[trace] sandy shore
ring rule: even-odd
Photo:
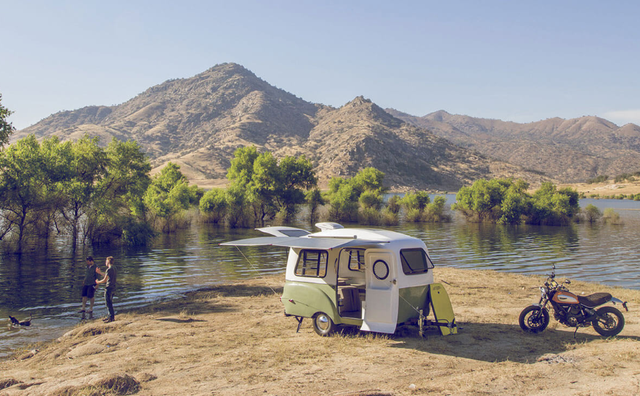
[[[57,340],[19,351],[11,359],[0,362],[0,395],[91,395],[114,394],[165,395],[412,395],[427,394],[458,395],[513,394],[625,395],[640,394],[640,327],[637,310],[640,305],[640,291],[574,282],[571,289],[575,292],[607,291],[629,302],[631,312],[625,312],[626,327],[618,338],[604,339],[591,329],[580,329],[574,340],[573,330],[552,321],[549,329],[538,335],[524,334],[517,324],[518,313],[526,306],[537,301],[540,278],[487,271],[470,271],[437,267],[436,279],[446,282],[461,329],[458,335],[444,337],[431,330],[423,340],[414,329],[405,329],[392,337],[349,331],[325,339],[316,335],[309,320],[304,321],[300,332],[296,333],[296,319],[284,317],[278,294],[283,284],[282,276],[225,285],[193,293],[182,299],[119,315],[109,324],[96,320],[79,325]]]

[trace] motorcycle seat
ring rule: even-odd
[[[596,307],[605,303],[611,300],[612,296],[610,293],[596,293],[588,296],[578,296],[578,299],[581,304],[587,307],[592,308]]]

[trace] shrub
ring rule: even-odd
[[[389,198],[389,199],[387,203],[387,208],[389,212],[394,214],[396,215],[400,212],[401,206],[401,199],[398,195],[394,195]]]
[[[614,225],[622,225],[623,223],[620,217],[620,215],[611,208],[606,208],[603,214],[603,218],[605,222]]]
[[[380,225],[382,218],[380,211],[370,207],[368,208],[362,208],[358,213],[358,222],[363,225]]]
[[[382,219],[381,220],[383,224],[387,226],[398,225],[399,223],[399,212],[395,212],[391,211],[388,207],[382,210],[381,215]]]
[[[602,213],[595,205],[591,204],[587,205],[583,210],[582,213],[585,220],[586,221],[590,223],[593,223],[597,221],[602,217]]]
[[[407,210],[405,216],[405,221],[410,222],[421,222],[422,220],[423,212],[422,212],[415,208],[414,208]]]
[[[229,207],[226,197],[225,190],[216,188],[206,192],[200,200],[199,207],[200,211],[203,215],[204,222],[218,223],[223,222]]]

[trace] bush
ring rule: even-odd
[[[389,198],[389,199],[387,203],[387,208],[389,212],[398,215],[400,211],[401,207],[401,199],[398,195],[394,195]]]
[[[422,222],[423,212],[415,208],[406,211],[405,217],[405,221],[410,222]]]
[[[218,223],[223,222],[227,213],[229,206],[226,197],[225,190],[216,188],[206,192],[200,200],[199,205],[200,212],[203,214],[203,218],[205,222]]]
[[[446,198],[442,196],[434,197],[434,202],[427,205],[425,212],[423,216],[423,221],[428,222],[447,222],[451,220],[451,217],[445,214],[445,208]]]
[[[608,179],[608,175],[601,175],[594,178],[587,180],[587,184],[602,183],[607,181]]]
[[[622,225],[623,223],[620,217],[620,215],[611,208],[606,208],[603,214],[603,218],[605,222],[614,225]]]
[[[399,223],[399,212],[395,212],[391,211],[388,207],[384,209],[383,209],[381,213],[381,220],[383,224],[387,226],[398,225]]]
[[[363,225],[380,225],[382,218],[380,211],[373,208],[362,208],[358,213],[358,222]]]
[[[590,204],[582,210],[582,214],[586,222],[593,223],[597,221],[602,217],[602,213],[595,205],[591,204]]]

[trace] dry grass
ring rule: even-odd
[[[307,319],[297,334],[295,319],[284,317],[278,295],[281,291],[282,279],[278,277],[219,286],[191,294],[181,300],[167,302],[119,316],[109,325],[96,321],[78,326],[56,341],[40,347],[40,351],[30,358],[0,362],[1,383],[0,395],[84,395],[137,393],[143,395],[211,395],[286,395],[309,394],[352,395],[415,395],[427,393],[465,395],[496,394],[639,394],[640,374],[639,322],[633,308],[640,305],[640,292],[578,282],[572,283],[572,290],[587,293],[605,290],[629,302],[632,311],[625,314],[627,324],[620,337],[604,340],[591,329],[581,329],[574,340],[572,330],[560,325],[535,336],[523,333],[516,322],[519,312],[537,299],[539,278],[486,271],[472,271],[437,268],[436,279],[446,283],[461,329],[457,336],[441,337],[436,329],[429,331],[424,339],[419,338],[415,328],[403,328],[394,336],[364,333],[349,328],[327,339],[317,336]]]

